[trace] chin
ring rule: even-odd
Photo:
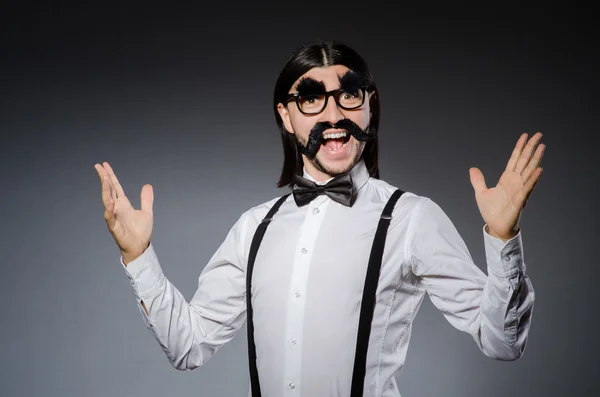
[[[316,168],[322,172],[333,177],[349,172],[360,160],[361,151],[359,147],[355,147],[350,150],[347,155],[341,158],[333,158],[327,153],[322,152],[328,149],[321,147],[313,162]]]
[[[351,161],[347,161],[343,163],[336,162],[335,164],[329,163],[322,163],[317,160],[315,166],[323,172],[333,177],[349,172],[353,167],[355,163]]]

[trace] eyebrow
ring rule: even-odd
[[[298,96],[307,96],[319,94],[323,94],[327,92],[324,83],[316,80],[311,77],[302,77],[297,85],[296,89]],[[338,75],[338,80],[340,84],[340,88],[350,92],[356,92],[364,85],[365,81],[364,77],[349,69],[344,75]]]
[[[310,77],[305,77],[301,79],[296,88],[299,96],[305,96],[317,94],[322,94],[326,92],[325,86],[323,82],[318,81]]]
[[[365,81],[364,77],[350,70],[342,76],[338,76],[340,87],[349,92],[353,92],[357,91],[364,85]]]

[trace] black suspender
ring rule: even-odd
[[[378,283],[387,232],[391,219],[393,210],[397,201],[404,192],[398,189],[391,196],[381,214],[371,251],[364,285],[359,322],[353,374],[350,397],[362,397],[366,367],[366,359],[376,299],[376,291]],[[254,235],[250,249],[246,275],[247,333],[250,377],[252,397],[262,397],[259,382],[256,358],[256,347],[254,341],[254,335],[253,312],[251,302],[251,283],[254,264],[261,241],[272,218],[290,194],[281,197],[273,206],[259,225]]]
[[[250,249],[246,275],[246,295],[247,317],[247,337],[249,360],[249,366],[252,397],[261,397],[261,393],[256,360],[256,349],[254,341],[254,336],[253,313],[251,302],[251,284],[254,264],[257,252],[266,230],[273,217],[283,203],[291,193],[281,197],[273,206],[259,225],[253,237]]]
[[[396,190],[392,195],[388,201],[382,212],[375,235],[369,259],[363,292],[357,337],[355,357],[350,397],[361,397],[363,393],[368,345],[376,300],[376,291],[378,283],[387,232],[392,216],[393,210],[398,199],[404,192],[400,190]]]

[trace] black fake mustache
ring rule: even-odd
[[[327,122],[319,122],[311,129],[306,146],[302,145],[297,139],[298,146],[301,153],[311,158],[315,156],[320,147],[324,131],[331,129],[341,129],[346,131],[356,139],[360,141],[368,141],[375,138],[375,131],[368,127],[364,131],[355,123],[349,119],[343,119],[334,124]]]

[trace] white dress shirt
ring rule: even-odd
[[[383,207],[396,188],[383,181],[370,177],[364,163],[360,161],[351,172],[357,194],[355,205],[346,207],[322,195],[300,209],[290,194],[270,223],[256,257],[252,287],[257,363],[263,397],[345,397],[349,395],[362,293],[371,245]],[[515,360],[521,356],[526,344],[534,300],[534,290],[526,274],[520,233],[506,243],[491,236],[483,229],[488,276],[475,265],[464,242],[448,217],[431,199],[406,192],[396,204],[387,235],[367,356],[364,397],[399,397],[394,375],[403,368],[414,319],[427,291],[433,303],[454,327],[471,335],[483,354],[498,360]],[[125,268],[135,292],[138,306],[147,326],[174,367],[180,370],[191,370],[203,364],[242,327],[246,319],[245,271],[252,237],[262,219],[275,202],[276,198],[243,213],[199,276],[198,289],[189,303],[165,276],[152,245]],[[141,300],[145,303],[149,315],[142,309]]]

